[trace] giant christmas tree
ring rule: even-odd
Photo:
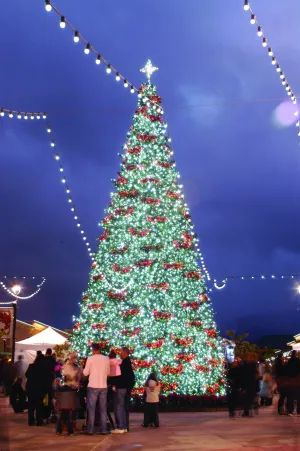
[[[114,183],[116,188],[107,211],[107,215],[102,221],[103,233],[99,239],[99,247],[92,265],[88,289],[82,299],[80,316],[74,325],[73,348],[82,356],[89,355],[91,342],[99,342],[105,352],[112,348],[118,349],[126,344],[131,350],[137,380],[135,392],[140,393],[147,377],[153,369],[162,383],[163,393],[194,394],[223,394],[222,351],[218,340],[217,331],[205,285],[197,259],[198,255],[196,250],[197,240],[181,188],[178,182],[179,176],[172,158],[173,153],[166,135],[166,126],[162,117],[161,100],[150,80],[152,73],[155,69],[149,60],[143,71],[147,74],[148,82],[140,87],[138,106],[123,149],[121,168]]]

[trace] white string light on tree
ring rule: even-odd
[[[300,136],[300,123],[299,110],[296,96],[290,85],[284,72],[277,59],[274,54],[272,47],[271,47],[267,38],[263,31],[262,27],[258,21],[254,13],[248,0],[244,0],[244,10],[250,13],[250,22],[252,25],[256,25],[257,29],[257,34],[261,39],[262,46],[265,47],[271,60],[272,65],[274,65],[279,76],[279,79],[286,90],[289,97],[295,106],[295,111],[294,113],[297,118],[296,125],[299,138]]]

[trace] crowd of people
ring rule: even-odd
[[[135,379],[128,348],[124,347],[119,351],[120,359],[113,349],[108,357],[101,354],[99,344],[93,343],[91,347],[93,355],[82,361],[80,366],[77,361],[77,355],[73,352],[66,361],[56,359],[50,348],[44,354],[38,350],[34,362],[29,365],[25,372],[24,358],[20,355],[17,362],[13,364],[4,360],[0,365],[0,378],[5,388],[5,393],[10,396],[10,402],[16,414],[28,410],[28,426],[41,426],[49,421],[56,422],[56,435],[62,435],[65,426],[69,435],[73,435],[78,415],[86,418],[86,435],[92,435],[95,431],[95,424],[99,423],[101,435],[112,434],[123,434],[129,431],[129,403]],[[159,383],[154,373],[150,373],[145,385],[145,409],[143,427],[153,426],[159,427],[158,405],[159,401]],[[115,422],[115,426],[108,410],[108,402],[112,398]],[[109,429],[109,418],[113,427]]]
[[[132,390],[136,382],[128,347],[123,347],[118,351],[119,359],[115,350],[111,350],[109,357],[102,354],[98,343],[93,343],[91,347],[92,355],[78,364],[77,356],[74,352],[64,361],[57,358],[50,348],[44,354],[38,350],[35,360],[26,369],[23,357],[19,355],[17,362],[13,363],[4,358],[0,362],[0,382],[4,387],[5,394],[10,395],[10,403],[16,413],[28,412],[28,426],[41,426],[49,421],[56,422],[56,433],[61,436],[65,425],[69,435],[73,435],[78,415],[86,418],[86,435],[92,435],[95,431],[95,423],[99,424],[100,434],[123,434],[129,431],[129,404]],[[243,417],[249,417],[253,411],[258,413],[259,407],[272,405],[274,392],[279,392],[278,414],[293,416],[296,404],[296,413],[300,417],[300,362],[297,352],[293,351],[289,360],[278,354],[273,365],[260,360],[259,365],[250,353],[243,359],[237,359],[227,367],[227,400],[230,418],[235,418],[237,408],[243,407]],[[155,426],[159,428],[159,417],[158,413],[160,385],[155,374],[151,373],[145,383],[145,395],[143,427]],[[115,426],[112,420],[108,408],[108,402],[113,399]]]
[[[229,365],[227,370],[228,384],[227,400],[230,418],[235,418],[237,407],[243,407],[243,417],[249,417],[252,411],[258,413],[259,406],[271,406],[273,402],[273,396],[275,392],[279,392],[278,409],[278,414],[293,416],[296,402],[297,406],[297,415],[300,415],[300,361],[296,351],[292,351],[290,359],[284,359],[282,353],[278,353],[273,365],[262,360],[258,364],[255,358],[250,354],[246,355],[245,360],[237,359]]]

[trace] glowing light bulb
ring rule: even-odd
[[[5,113],[2,107],[0,111],[0,116],[3,117],[5,116]]]
[[[75,43],[78,43],[79,41],[79,32],[77,31],[75,31],[74,38],[73,38]]]
[[[262,30],[260,26],[258,26],[257,36],[258,35],[260,38],[263,34]]]
[[[109,74],[111,73],[111,66],[109,63],[107,66],[106,72]]]
[[[257,23],[256,22],[255,16],[256,15],[252,14],[251,15],[250,23],[253,24]]]
[[[64,29],[66,26],[65,17],[63,16],[61,16],[60,28]]]
[[[25,121],[26,120],[28,119],[28,115],[26,113],[24,116]]]
[[[43,113],[43,119],[46,119],[47,117],[46,113]]]
[[[273,52],[271,48],[269,46],[268,50],[268,54],[269,56],[273,56]]]
[[[130,92],[133,94],[135,91],[133,86],[131,86]]]
[[[51,145],[51,147],[55,147],[55,143],[54,140],[52,140]]]
[[[47,131],[49,133],[51,133],[51,130],[48,126]]]
[[[98,66],[101,62],[101,56],[98,54],[96,61],[95,61]]]
[[[64,178],[63,177],[61,181],[63,182],[61,183],[66,183],[66,179]]]
[[[10,111],[9,116],[11,118],[13,118],[13,114],[12,111]]]
[[[21,119],[22,117],[21,113],[19,112],[17,116],[18,119]]]
[[[57,161],[60,160],[60,157],[58,153],[56,153],[55,158]]]
[[[120,76],[118,72],[116,74],[116,81],[120,81]]]
[[[60,170],[59,168],[60,172],[61,172],[65,171],[64,170],[62,166],[60,166]]]
[[[250,7],[248,0],[245,0],[244,3],[244,10],[247,11],[251,8]]]
[[[262,46],[265,47],[267,46],[267,39],[264,37],[262,41]]]
[[[90,52],[90,45],[89,42],[86,46],[85,50],[84,48],[84,53],[87,54],[91,53]]]
[[[37,114],[36,119],[40,120],[38,119],[40,119],[40,114]]]
[[[284,76],[283,72],[280,72],[280,78],[283,79],[284,77]]]
[[[49,1],[50,0],[46,0],[45,3],[45,8],[47,12],[50,12],[52,9],[52,7]]]
[[[124,80],[124,87],[127,88],[128,87],[128,83],[127,80]]]
[[[276,67],[276,71],[279,72],[280,72],[280,67],[278,63],[277,63]]]
[[[276,63],[276,59],[273,55],[272,60],[272,65],[275,65]]]
[[[32,114],[30,117],[31,120],[34,120],[35,118],[36,117]]]

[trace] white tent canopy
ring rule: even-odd
[[[41,350],[39,351],[45,352],[49,348],[53,348],[54,346],[64,344],[67,340],[64,336],[60,334],[50,327],[49,327],[39,333],[22,341],[16,342],[15,352],[15,356],[22,355],[24,356],[26,366],[34,360],[36,355],[36,351]]]

